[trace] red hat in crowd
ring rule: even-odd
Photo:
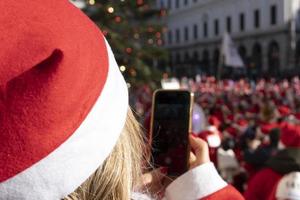
[[[21,199],[26,200],[61,199],[72,192],[86,180],[103,162],[112,150],[125,124],[128,106],[127,86],[120,72],[109,45],[95,24],[78,9],[67,0],[20,0],[16,1],[0,1],[0,8],[1,12],[0,19],[1,24],[0,31],[1,44],[0,59],[1,64],[0,72],[0,200],[12,200]]]
[[[262,123],[260,124],[260,128],[262,132],[262,133],[267,134],[268,134],[272,131],[271,130],[279,127],[279,124],[277,123]]]
[[[252,114],[257,114],[259,111],[260,110],[256,107],[254,106],[246,111],[249,113]]]
[[[220,120],[216,117],[214,116],[210,116],[208,120],[208,122],[209,124],[214,126],[218,128],[219,128],[219,127],[221,124]]]
[[[234,121],[234,116],[235,115],[231,114],[227,116],[227,119],[231,121]]]
[[[284,123],[281,127],[281,133],[280,140],[285,147],[296,147],[300,148],[300,126],[288,124],[289,123]]]
[[[289,107],[287,106],[282,106],[284,105],[280,106],[279,106],[278,110],[281,115],[282,116],[286,116],[292,113],[291,112],[291,111]]]
[[[207,142],[209,147],[214,148],[216,148],[220,146],[221,144],[221,136],[218,130],[217,129],[213,130],[214,129],[208,129],[210,130],[205,130],[199,133],[198,137],[199,137]]]
[[[244,127],[248,126],[248,121],[244,119],[239,119],[241,120],[238,120],[237,124],[240,126]]]
[[[300,119],[300,113],[296,113],[295,116],[299,121]]]

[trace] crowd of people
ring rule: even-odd
[[[300,173],[300,81],[298,77],[290,79],[279,80],[273,79],[262,79],[255,81],[249,81],[245,79],[235,80],[224,80],[218,81],[213,77],[197,77],[196,80],[184,78],[180,80],[180,87],[186,89],[193,91],[195,95],[195,103],[201,107],[205,117],[205,127],[200,130],[194,129],[193,134],[207,141],[210,147],[210,156],[212,160],[218,168],[219,172],[225,179],[236,187],[248,200],[261,199],[269,199],[273,194],[274,200],[278,183],[282,176],[295,172]],[[140,88],[136,92],[137,101],[134,104],[139,112],[144,114],[143,123],[146,128],[149,127],[149,120],[151,113],[151,89],[146,86]],[[296,189],[299,189],[299,181]]]

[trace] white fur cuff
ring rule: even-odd
[[[211,163],[206,163],[199,166],[187,172],[179,177],[168,186],[165,193],[165,200],[181,200],[183,199],[188,200],[193,200],[200,199],[209,195],[227,186],[227,183],[221,178],[216,169],[213,163],[209,162]]]

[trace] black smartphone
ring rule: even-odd
[[[187,171],[189,167],[188,163],[190,154],[189,135],[191,128],[191,121],[193,98],[193,93],[186,90],[156,90],[153,97],[151,122],[150,133],[150,139],[152,146],[151,155],[153,167],[168,167],[168,176],[173,177],[179,176]]]

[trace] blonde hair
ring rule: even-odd
[[[144,139],[141,133],[140,127],[133,114],[130,108],[128,109],[127,118],[124,128],[112,152],[102,165],[74,192],[63,200],[129,200],[132,192],[133,188],[137,183],[142,174],[142,165],[144,161],[144,156],[143,152],[144,148]]]

